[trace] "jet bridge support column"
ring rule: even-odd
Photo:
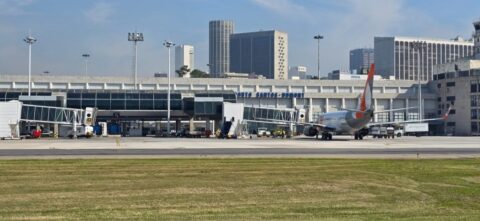
[[[73,113],[73,126],[72,128],[73,132],[72,130],[73,137],[71,138],[76,139],[77,139],[77,113],[75,110]]]
[[[154,135],[158,137],[162,135],[161,121],[155,121],[155,132],[157,133]]]
[[[406,114],[404,118],[406,120],[410,120],[409,117],[409,106],[410,108],[409,104],[409,100],[407,97],[405,101],[406,105]]]
[[[216,133],[217,130],[221,129],[221,122],[223,121],[219,120],[215,120],[214,123],[214,129],[213,133]]]
[[[308,122],[313,122],[313,98],[309,98],[309,102],[308,113]]]
[[[54,125],[54,138],[57,139],[59,138],[59,125],[60,124],[56,123]]]
[[[192,118],[194,117],[190,118],[189,123],[189,132],[192,133],[195,131],[194,118]]]
[[[389,119],[390,117],[389,121],[392,122],[394,121],[394,113],[395,112],[391,111],[389,113]],[[393,99],[390,99],[389,106],[390,104],[390,110],[391,110],[395,109],[393,107]]]
[[[177,119],[175,122],[175,124],[176,132],[179,133],[181,129],[181,120]]]
[[[211,126],[211,122],[209,118],[207,118],[206,121],[205,126],[206,130],[212,130]]]

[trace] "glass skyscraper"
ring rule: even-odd
[[[230,72],[245,73],[258,75],[262,75],[268,79],[288,79],[288,37],[286,33],[273,30],[271,31],[266,31],[232,34],[230,41]]]

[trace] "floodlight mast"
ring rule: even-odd
[[[134,48],[135,52],[134,57],[134,72],[133,76],[134,80],[134,89],[137,89],[137,51],[137,42],[141,42],[144,41],[143,33],[134,32],[132,33],[128,33],[128,41],[133,41],[134,43]]]
[[[90,56],[90,54],[82,54],[82,56],[85,60],[85,78],[87,78],[88,74],[88,60]]]
[[[324,36],[320,35],[317,35],[313,37],[315,38],[313,39],[317,40],[318,44],[317,55],[317,76],[319,80],[320,78],[320,40],[324,39]]]
[[[31,56],[32,44],[36,42],[37,40],[37,39],[33,37],[29,34],[25,39],[23,39],[29,46],[29,52],[28,63],[29,67],[28,74],[28,95],[30,98],[31,94],[31,88],[32,84],[31,79]]]
[[[166,41],[162,44],[168,49],[168,80],[167,99],[167,136],[170,136],[170,123],[171,113],[170,115],[171,109],[171,98],[170,94],[171,86],[171,58],[170,54],[171,50],[171,47],[175,46],[175,44],[169,41],[168,41],[164,40]]]

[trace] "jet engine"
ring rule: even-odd
[[[312,137],[318,135],[319,132],[318,132],[317,128],[310,126],[306,126],[304,130],[304,135],[307,136]]]

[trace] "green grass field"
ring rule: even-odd
[[[420,220],[480,220],[480,159],[458,160],[345,160],[311,159],[121,159],[113,160],[0,160],[0,219],[63,220],[67,219],[96,220],[122,219],[127,220],[383,220],[387,219]]]

